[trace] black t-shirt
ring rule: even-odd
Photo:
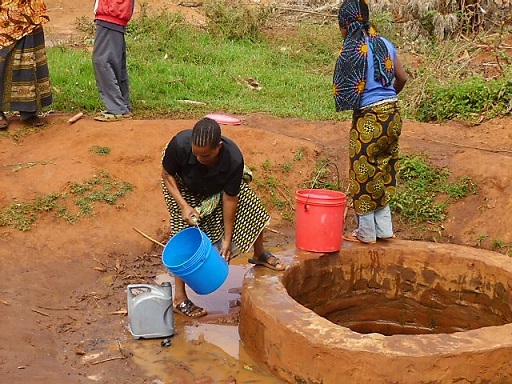
[[[180,177],[189,191],[207,196],[210,196],[220,192],[224,192],[230,196],[237,196],[239,192],[243,174],[244,162],[242,154],[237,145],[231,140],[223,136],[221,138],[223,144],[219,152],[220,159],[217,165],[209,171],[206,166],[200,163],[192,152],[192,130],[185,130],[177,134],[169,143],[166,148],[162,163],[165,170],[171,175]]]

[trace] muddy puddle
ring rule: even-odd
[[[155,384],[183,384],[187,383],[220,384],[228,383],[283,384],[284,382],[271,375],[263,366],[255,361],[245,352],[238,333],[237,319],[240,302],[240,292],[244,275],[253,266],[246,264],[246,259],[240,260],[236,259],[230,266],[228,278],[219,289],[209,295],[198,295],[188,289],[189,298],[198,305],[208,309],[208,315],[199,321],[186,319],[178,314],[174,314],[174,322],[175,334],[167,339],[170,343],[165,344],[166,339],[131,339],[128,346],[133,356],[133,360],[142,368]],[[165,281],[173,282],[172,276],[166,272],[156,276],[155,284],[160,284]]]

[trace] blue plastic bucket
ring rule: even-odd
[[[229,268],[227,262],[222,258],[205,233],[196,227],[190,227],[179,232],[171,238],[164,248],[162,255],[163,264],[175,275],[181,278],[192,289],[198,294],[208,294],[219,288],[224,282],[228,276]]]

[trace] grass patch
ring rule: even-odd
[[[442,121],[456,119],[478,121],[483,115],[487,118],[491,118],[505,114],[509,108],[509,104],[512,99],[512,71],[508,77],[487,80],[480,76],[475,76],[468,78],[462,82],[457,81],[444,85],[437,83],[433,83],[426,86],[424,98],[419,105],[416,115],[419,121]]]
[[[321,159],[316,162],[315,170],[314,168],[313,173],[314,175],[310,181],[303,183],[303,188],[306,189],[312,188],[319,189],[324,189],[338,191],[342,191],[343,188],[341,184],[339,170],[336,164],[331,162],[329,159]]]
[[[64,192],[60,193],[51,193],[37,198],[31,202],[16,202],[0,210],[0,227],[5,226],[11,227],[21,231],[28,231],[41,216],[47,213],[53,213],[54,216],[65,219],[68,223],[74,223],[82,217],[94,214],[94,205],[97,203],[105,203],[110,205],[114,205],[118,199],[123,197],[129,192],[133,190],[133,186],[125,181],[113,181],[106,172],[100,172],[99,175],[93,177],[81,183],[71,182],[68,183]]]
[[[323,41],[314,44],[313,36],[334,36],[340,32],[330,26],[301,27],[297,38],[287,44],[265,38],[255,31],[261,31],[264,24],[265,15],[256,15],[253,26],[244,31],[245,26],[225,19],[236,16],[230,9],[220,12],[221,3],[206,9],[213,15],[206,30],[187,24],[180,14],[163,10],[155,16],[146,11],[130,22],[126,36],[128,51],[127,60],[133,106],[138,116],[154,116],[191,117],[214,111],[242,114],[260,112],[282,117],[297,117],[305,119],[337,119],[340,115],[335,112],[332,94],[332,70],[338,48],[330,45],[325,46]],[[89,46],[84,49],[63,46],[47,48],[55,94],[54,109],[71,112],[77,111],[96,112],[103,108],[96,88]],[[260,91],[247,86],[247,79],[253,79],[263,86]],[[243,29],[240,35],[225,31],[226,27]],[[200,101],[206,105],[182,103],[182,100]],[[308,41],[307,50],[300,45]],[[223,28],[224,33],[212,33]]]
[[[108,147],[107,147],[94,146],[89,149],[90,152],[95,153],[101,156],[105,156],[109,154],[110,154],[111,149]]]
[[[396,193],[391,202],[391,207],[394,212],[398,213],[404,221],[412,223],[428,222],[433,223],[440,223],[444,221],[447,215],[447,207],[455,201],[468,195],[477,193],[477,185],[468,177],[463,177],[450,182],[450,172],[446,169],[430,165],[426,156],[415,154],[401,156],[399,161]]]
[[[252,6],[233,1],[205,1],[203,8],[207,17],[206,27],[195,26],[186,22],[181,14],[163,10],[151,12],[145,3],[138,17],[129,23],[126,35],[132,104],[137,115],[141,117],[156,116],[178,118],[194,118],[212,111],[240,114],[261,112],[280,117],[294,117],[309,120],[345,120],[350,118],[350,112],[335,113],[332,86],[332,78],[335,61],[343,43],[335,17],[318,24],[303,22],[277,30],[267,26],[280,24],[270,8],[262,5]],[[412,43],[408,39],[407,31],[398,31],[391,12],[374,13],[372,18],[381,33],[395,42],[402,57],[419,57],[415,68],[403,60],[410,78],[401,96],[404,117],[422,121],[448,120],[454,118],[471,121],[482,116],[493,117],[510,112],[512,63],[506,52],[495,50],[494,55],[499,61],[501,75],[489,79],[461,60],[467,55],[473,57],[483,52],[481,46],[498,47],[500,43],[492,40],[492,34],[483,32],[470,41],[457,39],[439,41],[427,37]],[[47,48],[55,97],[53,108],[60,111],[75,112],[79,110],[93,113],[103,109],[96,87],[91,58],[92,39],[84,39],[86,46],[82,49],[65,46]],[[92,37],[91,24],[80,18],[76,23],[87,37]],[[248,86],[248,79],[253,79],[263,86],[259,91]],[[183,99],[197,101],[201,104],[184,103]]]

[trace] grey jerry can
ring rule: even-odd
[[[174,319],[172,293],[172,285],[168,282],[164,282],[161,286],[157,286],[145,284],[132,284],[128,285],[127,290],[129,328],[133,338],[137,339],[142,338],[158,338],[172,336],[174,333]]]

